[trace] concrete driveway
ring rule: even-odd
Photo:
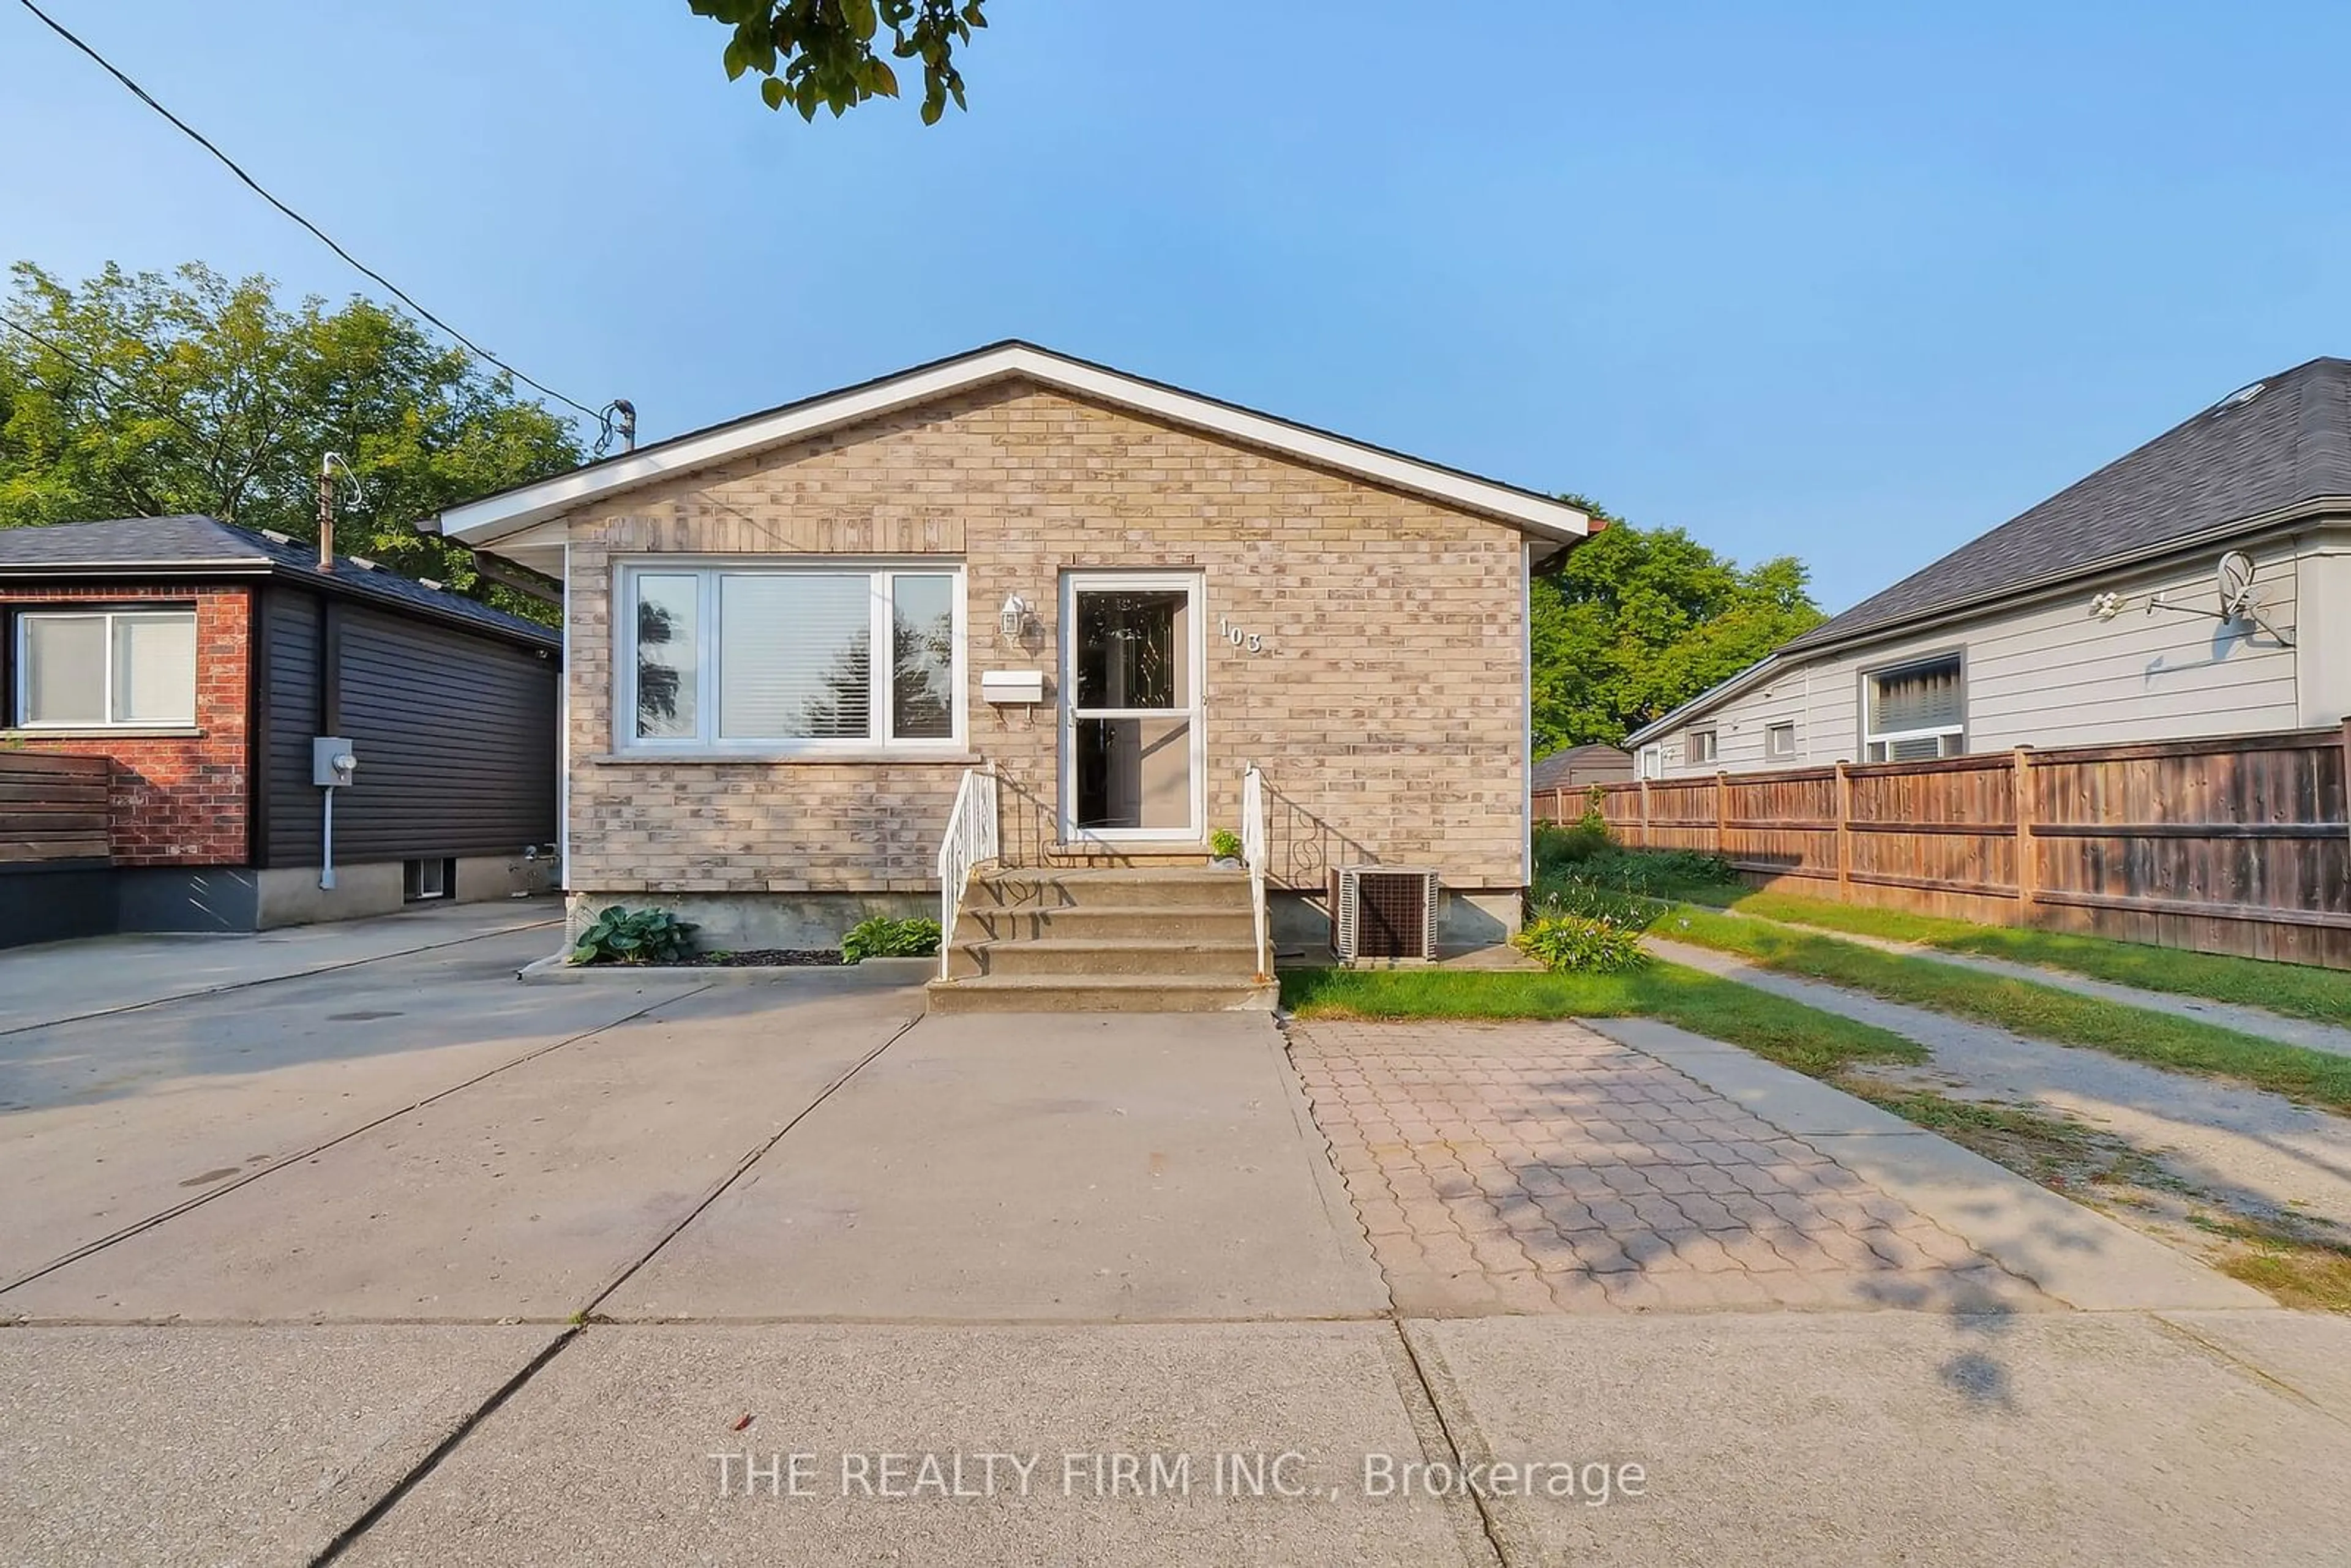
[[[1479,1228],[1489,1202],[1448,1186],[1386,1225],[1363,1177],[1432,1171],[1431,1144],[1498,1150],[1529,1201],[1493,1211],[1578,1227],[1608,1199],[1574,1199],[1571,1167],[1641,1172],[1695,1228],[1698,1155],[1618,1147],[1640,1115],[1740,1131],[1810,1182],[1807,1202],[1856,1206],[1936,1161],[1736,1061],[1667,1040],[1280,1034],[1265,1017],[921,1019],[918,990],[861,988],[852,974],[741,987],[669,977],[546,988],[511,983],[548,935],[525,928],[141,1007],[0,1032],[0,1558],[47,1563],[1309,1562],[2055,1561],[2333,1560],[2329,1502],[2350,1480],[2351,1340],[2343,1322],[2261,1310],[2190,1311],[2176,1280],[2081,1311],[2022,1285],[1989,1300],[1881,1291],[1887,1311],[1782,1312],[1802,1290],[1744,1297],[1599,1288],[1579,1312],[1447,1273],[1442,1226]],[[1941,1173],[1897,1199],[1900,1234],[1969,1234],[1949,1265],[1980,1273],[1991,1197]],[[1492,1460],[1571,1466],[1572,1497],[1472,1494],[1419,1467]],[[1510,1125],[1502,1136],[1332,1111],[1418,1098]],[[1663,1207],[1629,1206],[1661,1270],[1683,1234]],[[2095,1217],[2061,1234],[2064,1251],[2097,1251]]]

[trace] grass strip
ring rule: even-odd
[[[1608,975],[1518,971],[1299,969],[1280,972],[1282,1005],[1301,1018],[1522,1019],[1608,1017],[1650,1017],[1743,1049],[1809,1076],[1831,1080],[1846,1066],[1865,1062],[1916,1063],[1927,1060],[1923,1048],[1897,1034],[1677,965],[1654,962],[1634,972]]]
[[[1655,927],[1657,935],[1737,955],[1775,972],[1823,981],[2051,1041],[2085,1047],[2151,1065],[2235,1082],[2339,1112],[2351,1110],[2351,1059],[2262,1039],[2211,1024],[1912,956],[1892,954],[1838,939],[1685,904],[1669,912]]]
[[[2238,1218],[2194,1218],[2190,1223],[2239,1244],[2237,1248],[2216,1261],[2220,1270],[2267,1293],[2284,1306],[2351,1313],[2351,1245],[2299,1235],[2283,1228]]]
[[[2351,971],[2182,950],[2020,927],[1991,926],[1895,910],[1734,888],[1719,888],[1687,894],[1691,902],[1737,909],[1742,913],[1852,934],[2058,969],[2106,982],[2254,1008],[2325,1023],[2351,1027]]]

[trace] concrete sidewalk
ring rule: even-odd
[[[1750,914],[1734,906],[1719,911],[1797,933],[1830,938],[1889,953],[2061,989],[2085,996],[2205,1022],[2257,1037],[2338,1055],[2351,1055],[2351,1026],[2329,1024],[2248,1006],[2102,980],[2065,970],[1805,924]]]
[[[547,951],[557,944],[552,929],[562,918],[559,900],[539,899],[423,906],[392,916],[235,935],[128,935],[0,950],[0,1033],[153,1005],[157,1002],[275,980],[460,943],[526,926],[548,926]]]
[[[2227,1198],[2231,1207],[2314,1216],[2351,1232],[2351,1120],[2294,1103],[2279,1093],[2021,1036],[2002,1030],[1774,971],[1716,950],[1653,938],[1649,945],[1663,958],[1888,1030],[1928,1048],[1934,1075],[1976,1096],[2041,1104],[2116,1134],[2199,1191]],[[1898,1081],[1898,1070],[1884,1070],[1880,1075]]]

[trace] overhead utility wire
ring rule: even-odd
[[[169,420],[200,444],[209,439],[179,413],[150,399],[111,372],[78,358],[62,345],[5,317],[0,317],[0,326],[16,333],[83,373],[106,383],[151,412]]]
[[[122,86],[226,167],[237,179],[287,217],[304,228],[345,261],[479,359],[509,374],[529,387],[597,422],[609,433],[611,416],[582,403],[527,375],[478,345],[421,304],[381,274],[365,265],[316,225],[273,194],[208,139],[173,113],[86,42],[40,9],[32,0],[19,0],[20,5],[49,29],[99,66]]]

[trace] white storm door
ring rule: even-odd
[[[1202,691],[1205,673],[1201,579],[1193,573],[1087,572],[1065,574],[1061,587],[1061,835],[1063,841],[1197,843],[1205,835]]]

